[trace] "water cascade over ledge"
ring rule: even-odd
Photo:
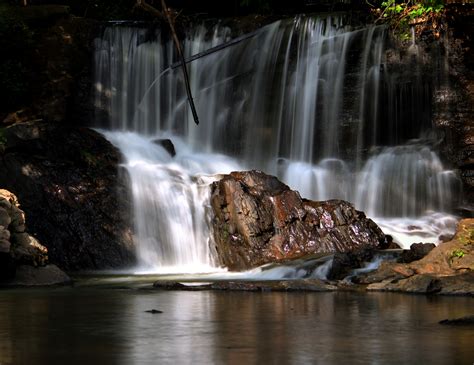
[[[439,235],[453,231],[456,219],[450,213],[458,197],[460,183],[454,173],[445,169],[436,153],[436,139],[426,137],[431,127],[430,102],[430,85],[415,72],[412,84],[402,84],[384,68],[384,28],[376,26],[351,28],[344,16],[300,17],[275,22],[257,31],[255,35],[234,45],[197,59],[188,64],[191,86],[201,124],[196,126],[188,107],[181,70],[168,68],[177,60],[173,46],[157,29],[116,25],[108,27],[96,42],[95,71],[97,123],[111,130],[105,136],[123,152],[133,194],[136,237],[140,260],[148,266],[183,268],[187,271],[215,265],[208,226],[206,189],[213,175],[246,168],[256,168],[277,176],[304,197],[319,200],[338,198],[353,202],[357,209],[363,210],[401,243],[407,245],[418,240],[437,242]],[[226,26],[206,27],[198,24],[189,31],[183,44],[186,58],[205,51],[236,37]],[[173,158],[153,140],[171,138],[178,154]]]

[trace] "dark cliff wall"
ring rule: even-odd
[[[464,185],[464,191],[465,203],[471,211],[474,200],[474,65],[474,4],[453,3],[447,7],[446,24],[446,34],[440,41],[443,53],[436,62],[438,62],[438,83],[434,90],[434,110],[433,123],[444,132],[444,142],[442,146],[443,156],[458,170]]]

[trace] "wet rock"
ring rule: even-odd
[[[16,273],[14,278],[6,283],[7,286],[41,286],[64,285],[72,284],[71,278],[55,265],[49,265],[42,267],[35,267],[27,265],[22,265],[16,268]]]
[[[427,294],[452,295],[461,295],[474,296],[474,273],[467,273],[452,276],[438,276],[427,274],[417,274],[404,279],[397,280],[387,279],[381,282],[374,283],[367,286],[367,290],[372,291],[388,291]]]
[[[399,264],[395,264],[391,262],[382,262],[378,269],[369,273],[362,274],[357,276],[353,281],[359,284],[365,284],[367,285],[379,283],[394,283],[400,280],[414,275],[414,271],[405,266]]]
[[[398,261],[398,262],[405,263],[409,263],[418,260],[422,259],[424,257],[432,250],[436,247],[436,245],[432,243],[415,243],[410,246],[410,250],[404,250],[401,255],[401,256]]]
[[[169,153],[171,157],[174,157],[176,154],[175,148],[173,142],[169,139],[159,139],[152,141],[156,144],[161,146]]]
[[[366,248],[358,249],[350,252],[336,253],[334,255],[331,268],[327,276],[328,280],[341,280],[345,278],[355,269],[363,267],[365,263],[370,262],[374,257],[374,249],[367,247]]]
[[[459,222],[456,234],[451,241],[439,244],[435,249],[425,245],[418,245],[416,249],[420,249],[423,254],[425,249],[429,249],[428,254],[421,259],[407,263],[384,263],[375,271],[357,279],[360,284],[367,284],[367,290],[394,291],[416,293],[451,295],[474,295],[474,219],[464,219]]]
[[[222,264],[233,270],[243,270],[273,262],[279,262],[299,258],[309,254],[322,253],[345,252],[366,246],[377,247],[385,240],[383,233],[375,223],[347,202],[339,200],[318,202],[302,199],[297,191],[293,191],[275,177],[256,171],[244,171],[227,174],[219,181],[212,184],[211,204],[214,212],[213,227],[217,253]]]
[[[439,323],[445,325],[456,325],[454,326],[463,325],[474,325],[474,316],[468,316],[459,318],[451,319],[445,319],[440,321]]]
[[[306,291],[321,292],[337,290],[337,287],[333,285],[318,279],[304,279],[300,280],[288,280],[266,281],[222,281],[211,284],[211,289],[217,290],[240,291],[279,291],[277,292],[286,291]]]
[[[389,250],[396,249],[400,249],[401,247],[400,245],[393,241],[393,237],[390,235],[385,235],[385,239],[382,243],[379,248],[383,250]]]
[[[85,128],[70,128],[54,124],[36,123],[26,123],[5,128],[10,136],[16,136],[0,158],[0,185],[14,192],[18,196],[27,215],[29,232],[34,232],[35,237],[47,247],[49,260],[65,270],[94,269],[108,269],[132,265],[135,261],[129,212],[128,190],[125,185],[119,170],[120,154],[108,141],[95,131]],[[24,214],[17,211],[12,217],[10,232],[19,233],[10,239],[12,244],[16,242],[24,247],[29,238],[21,234],[25,232]],[[20,249],[17,256],[25,263],[25,251]],[[8,202],[0,202],[0,208],[8,210]],[[30,240],[29,247],[35,247],[36,243]]]
[[[474,112],[472,106],[474,102],[474,70],[472,62],[473,39],[471,35],[473,31],[472,13],[474,4],[470,3],[465,5],[460,3],[450,2],[446,14],[447,24],[449,28],[443,41],[441,41],[442,51],[447,50],[444,62],[438,65],[445,66],[435,71],[434,76],[438,78],[439,82],[434,93],[433,124],[445,134],[440,148],[443,155],[458,172],[463,184],[463,194],[466,202],[470,206],[461,216],[473,218],[472,203],[474,199]]]
[[[172,290],[185,290],[192,291],[203,290],[207,290],[210,288],[210,284],[190,284],[186,285],[182,283],[178,282],[170,281],[165,281],[159,280],[161,281],[156,281],[153,285],[153,287],[157,289]]]

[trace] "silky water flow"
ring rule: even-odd
[[[201,124],[196,127],[188,106],[181,70],[168,67],[178,60],[172,44],[156,29],[112,25],[96,40],[95,71],[97,122],[106,127],[105,135],[123,154],[132,193],[138,256],[144,269],[166,272],[199,272],[216,270],[210,227],[209,184],[221,174],[244,169],[259,169],[277,176],[304,197],[319,200],[338,198],[351,201],[403,245],[415,242],[437,242],[440,235],[454,232],[456,218],[450,213],[457,200],[460,182],[453,172],[445,169],[433,147],[435,141],[430,137],[429,88],[421,78],[416,78],[412,85],[402,85],[383,68],[385,28],[378,26],[351,28],[344,16],[298,17],[269,24],[242,41],[188,62],[191,88]],[[197,25],[189,31],[183,43],[186,58],[207,51],[236,37],[230,28],[220,25],[209,27]],[[177,151],[174,157],[161,145],[169,138]]]

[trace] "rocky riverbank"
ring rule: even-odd
[[[55,265],[48,265],[48,251],[46,247],[39,243],[37,239],[29,234],[26,230],[26,224],[25,215],[19,204],[17,197],[7,190],[0,189],[0,286],[24,286],[53,285],[70,283],[70,278]]]
[[[306,270],[302,278],[262,280],[256,276],[252,279],[215,281],[205,284],[197,284],[182,282],[158,281],[153,284],[155,288],[163,290],[225,290],[248,291],[311,291],[315,292],[340,290],[347,291],[376,291],[399,292],[417,294],[444,295],[461,295],[474,296],[474,219],[464,219],[459,223],[457,233],[451,241],[442,243],[435,247],[431,245],[414,244],[410,250],[394,250],[382,251],[370,248],[329,256],[326,261],[319,261],[319,267],[326,266],[323,270],[316,271],[318,263],[313,261],[308,256],[306,266],[301,264],[305,259],[293,263],[294,271]],[[370,264],[375,262],[380,257],[378,268],[375,264],[371,270]],[[286,267],[292,266],[292,262],[285,262]]]

